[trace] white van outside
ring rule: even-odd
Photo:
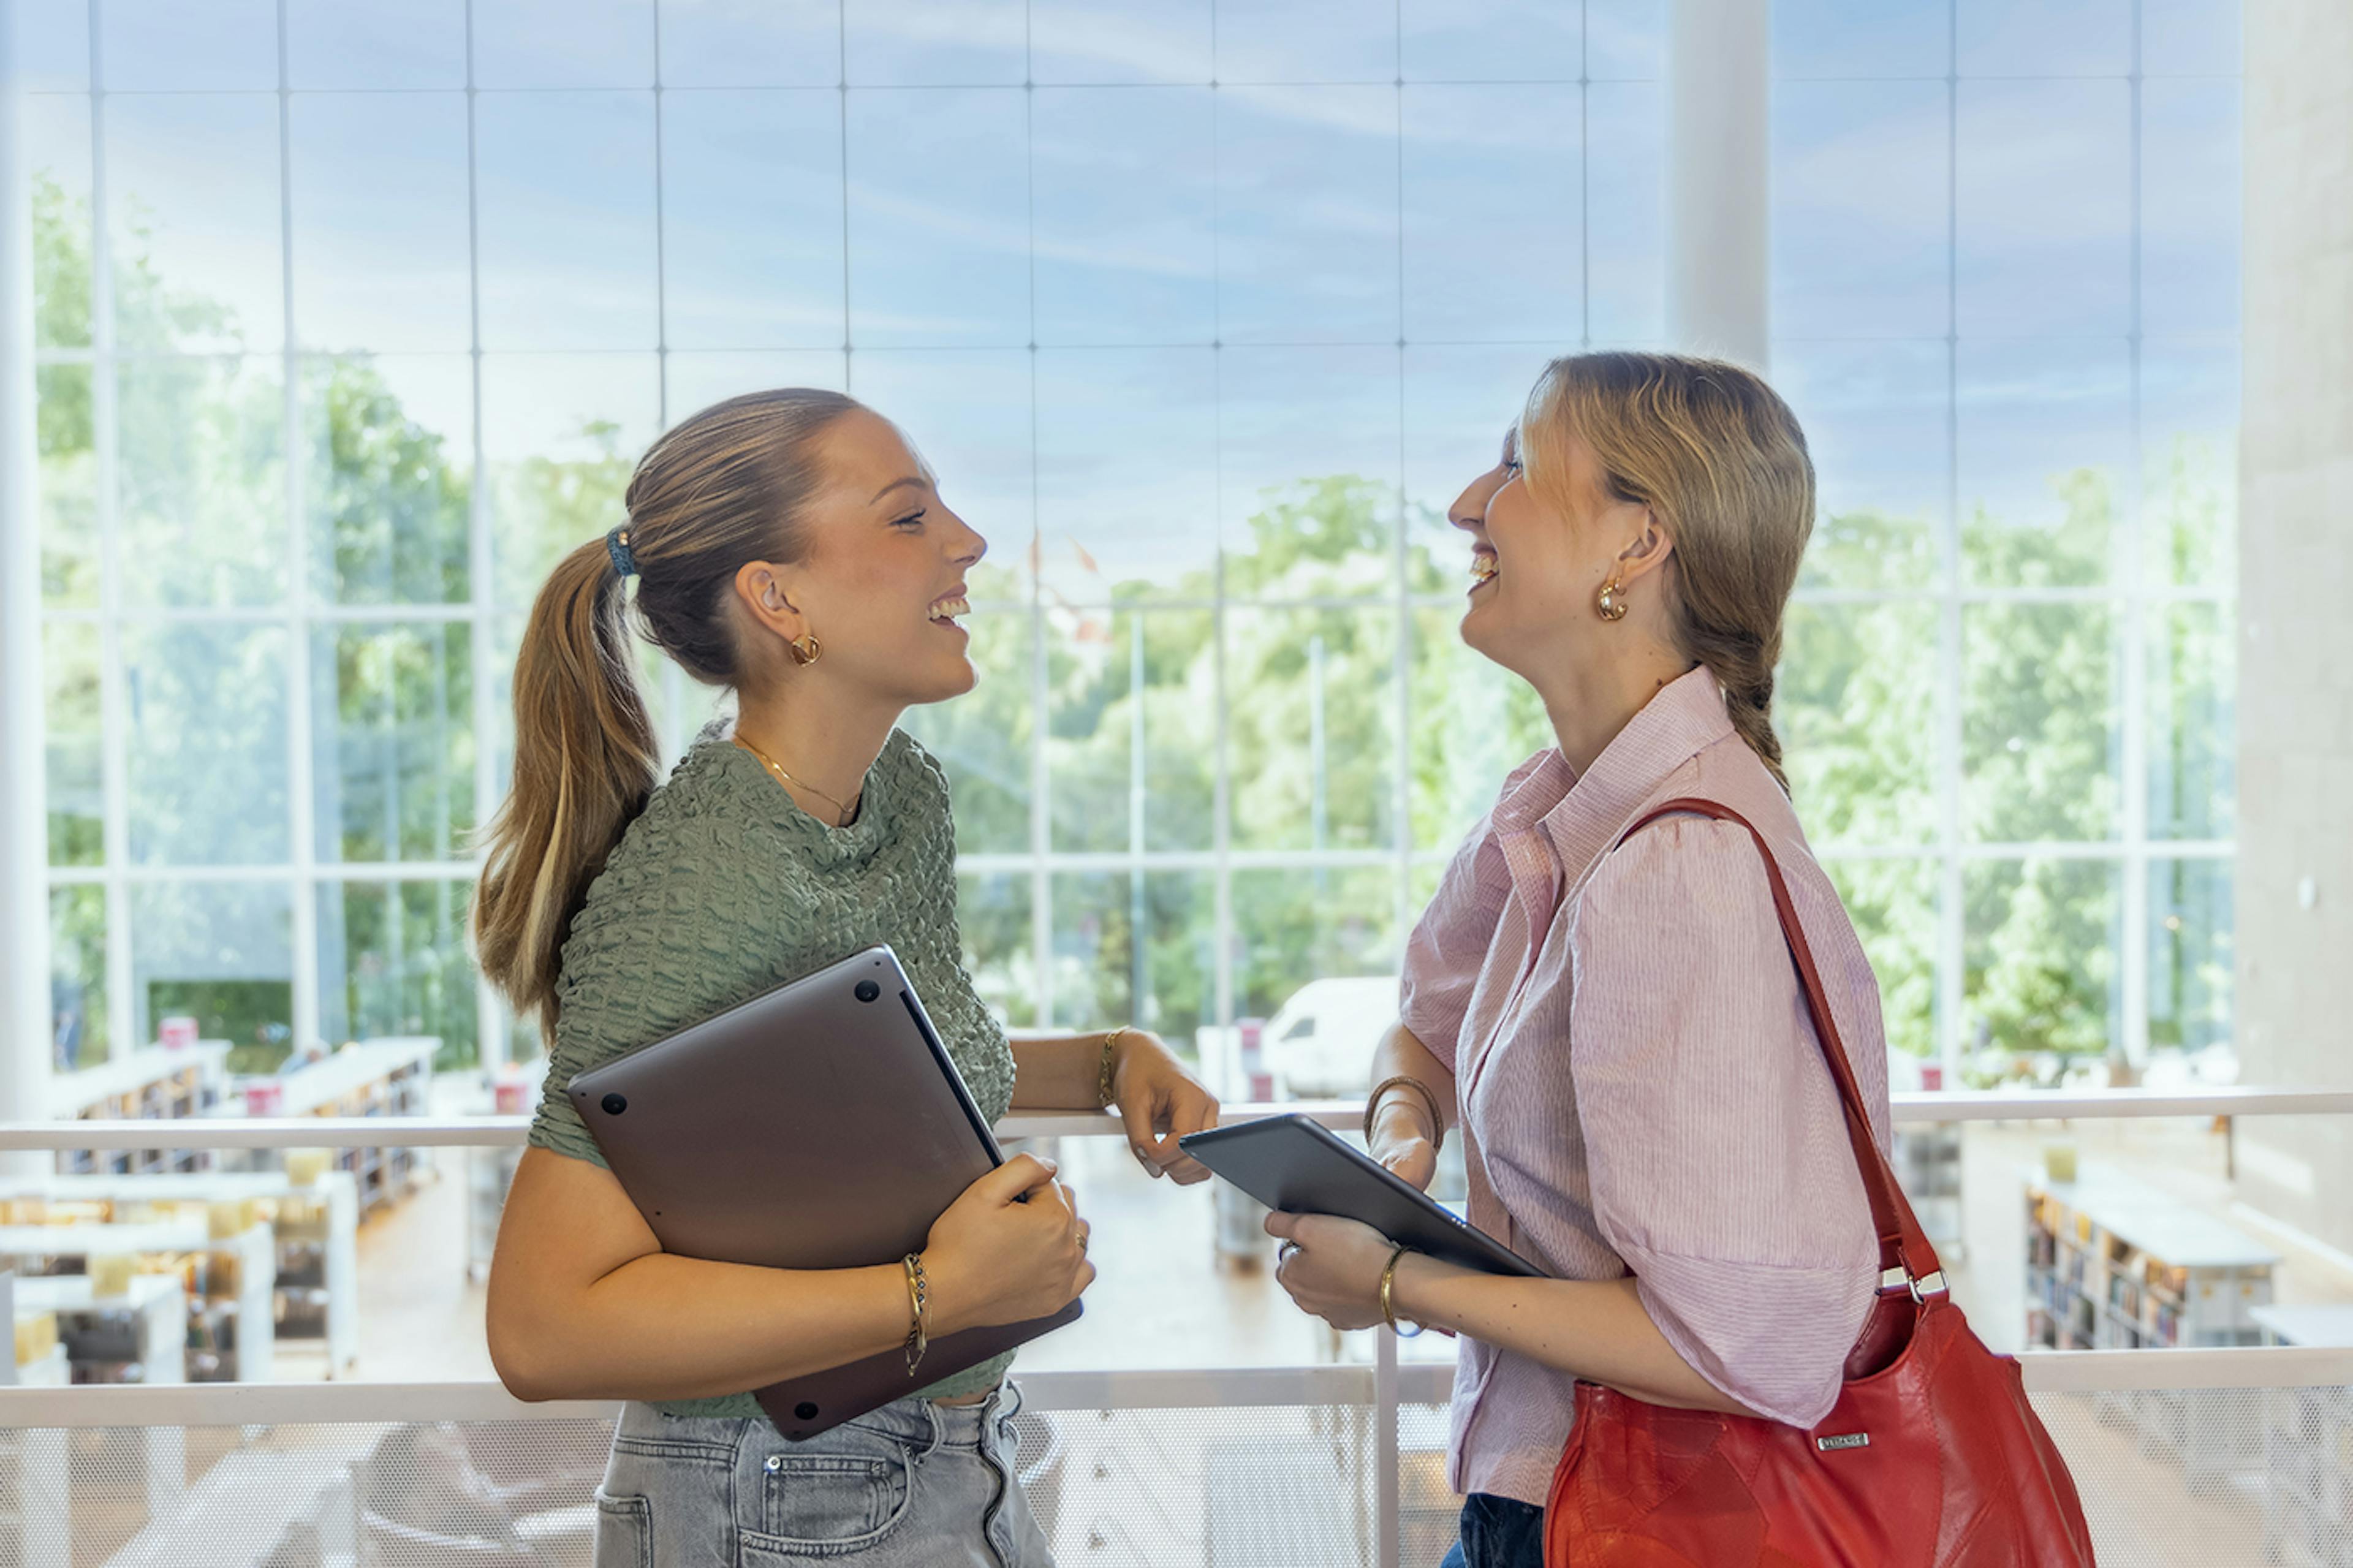
[[[1278,1096],[1293,1099],[1360,1098],[1369,1087],[1372,1053],[1385,1029],[1398,1018],[1400,978],[1388,975],[1319,979],[1307,984],[1284,1002],[1262,1031],[1261,1050],[1266,1068],[1274,1076]]]

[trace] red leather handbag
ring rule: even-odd
[[[2089,1531],[2071,1475],[2024,1395],[2017,1360],[1993,1354],[1970,1331],[1946,1289],[1936,1257],[1874,1139],[1813,958],[1779,868],[1763,836],[1740,815],[1716,802],[1685,797],[1645,817],[1633,832],[1669,814],[1696,813],[1746,827],[1763,854],[1777,909],[1834,1081],[1880,1241],[1883,1284],[1844,1370],[1843,1390],[1828,1417],[1810,1431],[1759,1418],[1657,1406],[1588,1383],[1577,1386],[1574,1426],[1551,1486],[1544,1527],[1546,1568],[2089,1568],[2094,1560]]]

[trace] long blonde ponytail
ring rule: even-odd
[[[515,740],[512,789],[483,836],[486,854],[472,910],[477,952],[482,969],[520,1013],[538,1013],[551,1026],[557,959],[572,917],[627,824],[639,813],[658,779],[657,742],[633,667],[622,579],[601,539],[577,547],[559,563],[536,598],[517,658],[514,679]]]

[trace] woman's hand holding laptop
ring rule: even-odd
[[[1083,1293],[1097,1274],[1087,1256],[1088,1223],[1077,1216],[1073,1189],[1057,1181],[1055,1163],[1025,1153],[1015,1156],[974,1182],[934,1224],[923,1253],[930,1283],[932,1332],[942,1335],[965,1329],[1018,1323],[1052,1315]]]

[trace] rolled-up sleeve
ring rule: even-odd
[[[1633,1272],[1645,1308],[1675,1351],[1715,1386],[1763,1415],[1809,1427],[1828,1415],[1877,1281],[1877,1245],[1835,1091],[1819,1048],[1756,846],[1741,827],[1692,817],[1656,824],[1609,854],[1587,888],[1572,937],[1571,1054],[1597,1226]]]
[[[1489,821],[1483,818],[1462,843],[1409,938],[1402,968],[1400,1017],[1405,1026],[1451,1070],[1455,1068],[1459,1038],[1469,1004],[1510,892],[1510,878],[1500,850],[1493,845]]]

